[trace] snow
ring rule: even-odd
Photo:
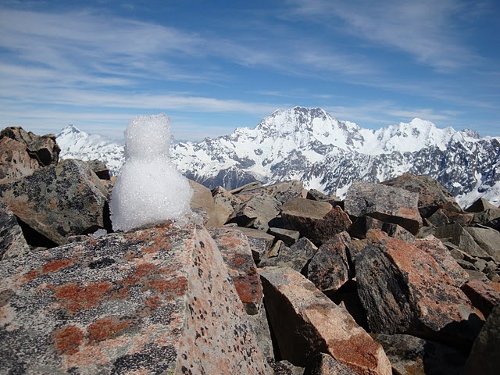
[[[188,180],[181,175],[169,158],[170,136],[169,120],[164,114],[150,116],[140,116],[132,120],[125,133],[125,163],[122,168],[112,191],[110,207],[113,229],[126,231],[146,225],[156,224],[169,220],[179,220],[185,217],[190,211],[190,203],[192,192]]]

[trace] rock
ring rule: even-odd
[[[301,197],[303,190],[303,183],[298,180],[290,180],[266,186],[258,186],[254,188],[248,188],[243,191],[238,193],[238,197],[244,201],[248,200],[249,197],[262,195],[266,195],[271,197],[275,199],[279,202],[279,206],[294,198]]]
[[[196,211],[201,210],[205,211],[207,220],[205,225],[208,227],[216,227],[221,226],[225,223],[218,219],[220,218],[216,212],[216,209],[212,193],[208,188],[193,180],[189,180],[189,183],[193,191],[193,193],[190,204],[191,209],[196,212]]]
[[[322,192],[315,189],[311,189],[307,191],[306,199],[308,199],[316,201],[327,201],[330,199],[328,195],[327,195]]]
[[[269,222],[279,214],[279,208],[280,202],[269,195],[263,194],[261,195],[256,195],[249,198],[239,209],[235,214],[235,217],[230,221],[235,222],[240,226],[249,227],[266,231],[269,229]]]
[[[360,217],[364,215],[370,216],[385,222],[397,224],[411,232],[414,236],[422,225],[422,220],[418,208],[418,194],[399,188],[379,184],[363,182],[354,182],[349,189],[344,203],[346,212],[355,217]]]
[[[473,213],[478,213],[491,209],[495,210],[498,209],[497,207],[492,204],[487,200],[483,198],[478,198],[473,204],[468,207],[465,211]]]
[[[38,136],[31,132],[27,132],[23,129],[19,127],[8,127],[0,132],[0,183],[9,183],[30,175],[36,170],[48,165],[57,164],[60,150],[56,143],[54,135]]]
[[[354,237],[361,239],[367,238],[366,237],[367,232],[371,229],[379,229],[387,233],[392,237],[399,238],[408,242],[412,242],[415,240],[415,236],[408,231],[402,227],[396,224],[391,223],[387,223],[369,216],[363,216],[356,219],[349,229],[349,234]]]
[[[466,354],[454,348],[435,342],[408,335],[402,334],[387,335],[383,334],[377,334],[373,336],[383,347],[392,364],[394,374],[406,375],[423,374],[437,374],[458,375],[462,373],[466,358]]]
[[[274,358],[274,351],[272,339],[266,311],[264,304],[262,304],[257,314],[253,315],[247,315],[250,327],[255,336],[257,340],[257,344],[269,364],[269,359]]]
[[[437,210],[442,209],[446,212],[452,212],[461,213],[462,210],[454,198],[441,184],[431,177],[425,176],[417,176],[409,173],[405,173],[402,175],[393,179],[384,181],[383,184],[389,186],[397,187],[418,194],[418,208],[421,215],[424,219],[430,216]]]
[[[468,227],[464,229],[473,237],[473,238],[478,245],[488,254],[495,259],[496,262],[500,262],[500,232],[490,228]]]
[[[262,186],[262,183],[259,181],[254,181],[249,183],[238,187],[229,191],[232,194],[238,194],[244,192],[248,190],[251,190]]]
[[[248,314],[253,315],[257,314],[261,306],[263,297],[262,286],[247,238],[242,232],[236,229],[226,228],[219,228],[215,229],[211,229],[210,233],[215,241],[221,253],[237,292]]]
[[[212,192],[215,207],[216,219],[218,223],[226,223],[233,217],[234,213],[239,207],[242,203],[242,201],[222,187],[216,187]]]
[[[435,233],[434,231],[436,237],[445,241],[447,240],[458,247],[461,250],[465,252],[471,256],[480,257],[484,257],[489,258],[491,254],[489,254],[479,246],[469,232],[464,229],[460,224],[455,223],[436,228]]]
[[[0,294],[2,303],[0,309],[0,362],[5,373],[107,373],[224,374],[270,374],[269,369],[246,319],[245,313],[218,249],[206,230],[192,226],[181,229],[165,226],[124,233],[118,233],[31,254],[24,257],[0,262]]]
[[[69,159],[36,171],[31,175],[10,184],[0,185],[0,198],[13,213],[31,228],[38,233],[57,244],[65,244],[67,236],[91,233],[100,228],[110,229],[109,216],[109,211],[106,200],[106,191],[98,178],[85,162]]]
[[[105,163],[100,160],[94,159],[96,160],[87,161],[87,163],[92,171],[96,174],[99,179],[104,180],[111,180],[111,175],[109,169],[106,165]]]
[[[283,205],[281,214],[284,226],[289,229],[300,231],[301,236],[305,236],[317,245],[320,245],[334,235],[348,229],[351,224],[352,224],[347,214],[339,207],[332,207],[332,205],[326,202],[314,201],[302,198],[295,198]]]
[[[325,243],[321,245],[307,266],[306,277],[315,284],[318,289],[324,292],[335,292],[349,280],[350,272],[349,262],[347,248],[351,240],[347,232],[341,232]]]
[[[355,267],[359,296],[367,312],[368,323],[371,330],[377,333],[406,333],[446,342],[456,345],[469,346],[479,329],[480,323],[464,293],[456,286],[454,281],[431,255],[416,246],[388,236],[380,231],[370,231],[368,245],[356,256]]]
[[[304,373],[304,368],[302,367],[295,366],[291,363],[290,362],[285,360],[278,361],[271,360],[269,363],[273,370],[275,375],[303,375]]]
[[[486,317],[488,317],[495,306],[500,304],[500,292],[499,283],[486,282],[473,279],[475,280],[470,280],[462,286],[461,290],[465,293],[472,303],[474,307],[478,308],[484,315]],[[497,288],[494,287],[495,283]]]
[[[300,237],[300,233],[298,231],[285,229],[282,228],[270,227],[268,231],[268,233],[272,235],[276,238],[281,240],[286,244],[284,245],[290,246],[294,244],[299,238]]]
[[[478,374],[485,375],[496,375],[500,366],[500,305],[497,305],[492,311],[486,322],[480,332],[474,343],[469,357],[466,363],[464,374],[467,375],[474,375]]]
[[[330,355],[338,361],[349,367],[357,374],[391,374],[391,366],[381,346],[372,339],[362,328],[358,326],[346,310],[336,305],[317,289],[312,283],[299,273],[289,268],[271,267],[259,269],[263,282],[266,308],[268,312],[271,326],[275,335],[281,357],[298,366],[304,366],[318,354],[322,352]]]
[[[25,255],[30,251],[29,247],[25,239],[21,228],[18,223],[16,218],[12,212],[0,201],[0,260]]]
[[[260,266],[272,266],[289,267],[299,272],[303,270],[306,265],[314,255],[318,249],[312,242],[305,237],[301,237],[296,243],[289,247],[284,246],[280,246],[277,256],[265,259]]]
[[[460,287],[469,280],[469,275],[462,268],[453,257],[450,252],[440,240],[433,236],[429,236],[425,238],[416,240],[413,243],[416,247],[432,256],[450,278],[454,286]]]
[[[473,223],[480,224],[490,227],[500,232],[500,208],[495,208],[493,209],[488,209],[484,211],[474,214]]]
[[[317,356],[316,356],[306,368],[304,374],[305,375],[356,375],[356,372],[352,369],[341,363],[337,361],[331,356],[327,354],[321,353]]]
[[[259,263],[269,251],[274,242],[274,236],[269,234],[264,231],[251,228],[241,227],[234,227],[243,233],[247,236],[255,263],[258,265]]]

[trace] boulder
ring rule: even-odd
[[[429,253],[420,249],[416,246],[388,236],[380,231],[371,231],[365,248],[357,254],[355,265],[359,296],[367,312],[368,323],[371,330],[377,333],[406,333],[453,344],[466,346],[471,344],[480,327],[480,322],[465,294],[457,287],[455,282]]]
[[[31,132],[27,132],[23,129],[19,127],[8,127],[0,132],[0,183],[9,183],[17,180],[23,177],[31,175],[34,171],[46,166],[58,163],[60,149],[56,143],[54,135],[38,136]]]
[[[283,240],[282,241],[286,244],[284,245],[290,246],[294,244],[299,238],[300,237],[300,233],[298,231],[280,228],[273,227],[269,227],[268,233],[272,235],[277,239]]]
[[[349,280],[350,270],[347,248],[351,240],[347,232],[341,232],[333,237],[327,242],[320,246],[310,261],[307,266],[307,270],[305,274],[308,279],[313,282],[318,289],[324,292],[335,292]]]
[[[87,161],[87,163],[92,171],[96,174],[99,179],[104,180],[111,180],[111,175],[109,169],[103,161],[96,159],[95,160]]]
[[[249,227],[265,231],[269,230],[269,222],[277,216],[278,216],[280,203],[274,198],[269,195],[263,194],[261,195],[257,195],[251,196],[235,213],[235,217],[230,221],[236,223],[240,226]]]
[[[468,230],[465,230],[460,224],[455,223],[447,225],[436,228],[434,235],[438,238],[444,241],[448,241],[457,246],[458,248],[471,256],[477,257],[490,258],[490,254],[488,253],[478,245]]]
[[[259,266],[272,266],[289,267],[299,272],[303,270],[306,265],[314,255],[318,249],[312,242],[305,237],[303,237],[290,247],[284,246],[280,246],[276,256],[272,257],[267,257]]]
[[[487,320],[473,344],[471,352],[467,360],[464,372],[465,375],[474,375],[478,374],[485,375],[497,375],[500,367],[500,305],[497,305],[492,311]]]
[[[405,334],[397,334],[391,335],[377,334],[373,336],[383,347],[392,364],[394,374],[402,375],[429,374],[445,374],[449,375],[453,374],[458,375],[462,373],[466,358],[466,354],[460,350],[432,341]]]
[[[164,226],[126,233],[117,233],[30,254],[24,257],[0,262],[0,338],[0,362],[5,373],[93,373],[122,374],[127,373],[204,374],[270,374],[270,371],[251,331],[242,304],[230,279],[222,257],[213,240],[204,228],[191,226],[182,229],[168,226]]]
[[[245,201],[254,196],[265,195],[269,196],[277,200],[280,206],[293,198],[302,197],[303,190],[304,190],[302,181],[296,180],[290,180],[266,186],[258,186],[254,188],[247,188],[242,191],[237,193],[239,198]]]
[[[478,213],[491,209],[497,210],[498,208],[492,204],[487,200],[483,198],[478,198],[473,204],[468,207],[465,211],[473,213]]]
[[[420,213],[423,218],[426,218],[433,214],[437,209],[442,209],[446,212],[452,212],[461,213],[462,210],[454,198],[439,182],[432,178],[427,176],[419,176],[408,173],[404,173],[404,174],[396,178],[384,181],[383,184],[389,186],[397,187],[418,194],[418,208]]]
[[[316,356],[306,368],[304,374],[305,375],[356,375],[356,372],[352,369],[341,363],[328,354],[321,353],[317,356]]]
[[[16,218],[12,212],[0,201],[0,260],[24,255],[28,253],[30,249],[25,239],[21,228],[18,223]]]
[[[217,222],[222,223],[222,224],[226,223],[233,217],[234,213],[239,207],[242,203],[240,199],[235,196],[222,187],[216,187],[212,192],[215,207],[216,217]]]
[[[479,246],[483,250],[493,258],[496,262],[500,262],[500,232],[490,228],[468,227],[464,229],[472,236],[472,237]]]
[[[272,267],[266,267],[259,270],[263,281],[266,308],[268,312],[271,326],[275,335],[280,355],[295,365],[304,367],[319,353],[329,354],[338,361],[352,369],[357,374],[391,374],[391,366],[381,346],[377,343],[360,327],[356,323],[346,310],[336,305],[322,293],[308,280],[304,276],[290,268]]]
[[[288,361],[284,360],[276,361],[272,359],[268,361],[270,365],[274,371],[274,375],[304,375],[304,368],[302,367],[296,366],[291,363]]]
[[[334,207],[328,202],[313,201],[303,198],[296,198],[289,201],[283,205],[281,213],[283,224],[286,228],[299,231],[301,235],[306,237],[317,245],[320,245],[334,235],[348,229],[351,224],[352,224],[347,214],[338,206]]]
[[[191,209],[196,212],[200,210],[204,211],[206,214],[206,223],[205,223],[207,227],[217,227],[222,225],[225,223],[220,220],[216,211],[216,207],[212,196],[212,192],[208,188],[193,180],[189,180],[189,183],[193,191],[193,193],[190,204]]]
[[[485,317],[488,317],[495,306],[500,304],[500,283],[491,282],[487,282],[475,279],[473,279],[464,284],[461,289],[467,296],[475,307],[482,312]]]
[[[380,184],[363,182],[354,182],[348,190],[344,205],[345,209],[350,216],[359,217],[366,215],[385,222],[397,224],[408,230],[415,235],[422,225],[422,220],[418,208],[418,194],[397,187],[393,187]]]
[[[255,263],[258,265],[271,248],[275,240],[274,236],[270,235],[264,231],[251,228],[241,227],[234,227],[243,233],[248,239],[249,243]]]
[[[215,241],[220,251],[236,290],[248,314],[253,315],[257,314],[262,303],[263,294],[260,280],[247,237],[240,230],[229,228],[219,228],[210,230],[211,235]]]
[[[411,242],[415,240],[415,236],[405,229],[399,225],[391,223],[384,222],[369,216],[363,216],[356,219],[349,229],[349,234],[354,237],[361,239],[365,238],[368,231],[372,229],[379,229],[387,233],[392,237],[399,238],[408,242]]]
[[[15,215],[35,231],[56,244],[66,244],[68,236],[90,233],[100,228],[110,228],[109,217],[109,211],[106,199],[107,192],[96,175],[85,162],[68,159],[57,164],[37,170],[31,175],[10,184],[0,185],[0,198]]]

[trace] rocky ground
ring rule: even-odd
[[[181,228],[172,222],[128,232],[111,232],[108,203],[113,181],[102,163],[73,160],[58,161],[59,150],[53,136],[38,137],[19,128],[6,128],[0,134],[0,374],[108,374],[402,374],[497,374],[500,368],[500,209],[481,199],[464,212],[445,189],[430,178],[406,174],[381,184],[359,182],[352,185],[343,201],[315,190],[305,191],[300,181],[288,181],[269,186],[250,184],[231,191],[219,187],[211,191],[193,181],[192,219]]]

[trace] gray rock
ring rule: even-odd
[[[415,236],[405,229],[399,225],[391,223],[384,222],[369,216],[363,216],[356,219],[349,229],[349,234],[354,237],[361,239],[365,238],[368,231],[372,229],[379,229],[385,232],[392,237],[399,238],[408,242],[411,242],[415,240]]]
[[[500,262],[500,232],[490,228],[468,227],[464,229],[473,237],[473,238],[478,245],[488,254],[495,259],[496,262]]]
[[[236,227],[234,228],[242,232],[247,236],[250,246],[255,263],[258,265],[260,261],[264,258],[269,251],[273,244],[275,239],[274,236],[269,234],[264,231],[256,229],[243,227]]]
[[[260,195],[256,195],[252,196],[240,207],[231,221],[236,222],[239,226],[250,227],[266,231],[269,229],[269,222],[279,214],[279,209],[280,203],[274,198],[269,195],[264,194]]]
[[[489,209],[494,209],[494,210],[498,209],[497,207],[492,204],[487,200],[483,198],[479,198],[471,205],[467,208],[466,209],[467,212],[478,213],[485,211]]]
[[[16,218],[12,212],[0,201],[0,260],[24,255],[29,253],[30,249],[25,239],[21,228],[18,223]]]
[[[354,182],[348,190],[344,204],[345,210],[351,215],[355,217],[360,217],[366,215],[373,217],[382,221],[400,225],[415,235],[422,225],[422,220],[418,208],[418,194],[399,188],[379,184],[363,182]]]
[[[304,374],[305,375],[356,375],[357,373],[352,369],[336,360],[331,356],[327,354],[321,353],[317,356],[316,356],[306,368]]]
[[[304,190],[302,181],[297,180],[290,180],[266,186],[260,186],[253,188],[248,188],[238,193],[238,197],[244,201],[246,201],[249,196],[253,196],[264,195],[270,196],[278,201],[280,206],[293,198],[302,197],[303,190]]]
[[[435,232],[435,236],[445,241],[447,240],[458,247],[461,250],[465,252],[471,256],[480,257],[484,257],[489,258],[490,254],[488,253],[479,246],[469,232],[463,228],[460,224],[455,223],[436,228]]]
[[[206,214],[205,225],[209,227],[218,227],[224,224],[217,214],[214,199],[212,196],[212,192],[206,187],[195,181],[189,179],[189,183],[193,192],[190,204],[191,209],[198,213],[200,209]]]
[[[227,223],[233,216],[235,211],[239,208],[242,203],[242,201],[234,195],[229,192],[225,189],[221,187],[217,187],[212,191],[212,195],[214,200],[216,214],[217,218],[217,222],[222,223]]]
[[[286,244],[284,245],[290,246],[294,244],[299,238],[300,237],[300,233],[298,231],[280,228],[274,227],[270,227],[268,231],[268,232],[276,238],[281,240]]]
[[[305,237],[301,237],[296,243],[289,247],[278,245],[279,249],[276,256],[272,257],[267,257],[259,266],[274,266],[289,267],[299,272],[301,272],[317,251],[318,249],[312,242]]]
[[[57,244],[65,244],[68,236],[90,233],[100,228],[110,228],[109,218],[107,210],[106,191],[99,179],[85,162],[67,159],[57,165],[53,165],[37,170],[31,175],[10,184],[0,185],[0,198],[12,212],[32,229]]]
[[[104,162],[100,161],[102,160],[95,160],[87,161],[87,163],[93,172],[102,180],[109,180],[111,179],[111,175],[109,169]]]

